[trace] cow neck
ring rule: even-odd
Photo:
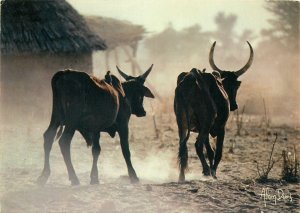
[[[133,91],[132,93],[132,87],[130,87],[130,85],[132,82],[132,80],[128,80],[130,81],[126,81],[121,83],[124,91],[125,93],[125,97],[130,103],[131,104],[132,95]]]
[[[203,73],[200,71],[196,69],[193,69],[191,72],[192,74],[195,78],[198,83],[198,84],[202,85],[203,84],[207,86],[203,88],[207,88],[212,94],[213,96],[216,91],[217,87],[217,83],[215,78],[212,74],[208,73]]]
[[[203,77],[205,80],[204,82],[206,83],[213,98],[215,102],[224,101],[228,100],[228,96],[227,92],[224,88],[222,84],[213,74],[209,73],[205,73],[204,72]]]

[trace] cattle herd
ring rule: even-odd
[[[78,185],[79,181],[71,161],[70,144],[76,130],[80,132],[88,146],[92,146],[93,161],[90,176],[90,184],[99,184],[97,163],[101,149],[99,141],[101,132],[107,132],[112,138],[118,132],[122,151],[127,167],[129,176],[132,183],[139,181],[131,161],[128,137],[129,133],[128,125],[131,114],[141,117],[146,115],[143,105],[144,97],[154,98],[153,94],[144,84],[153,66],[153,64],[145,73],[137,77],[133,77],[126,74],[117,67],[118,72],[126,80],[122,82],[108,71],[103,80],[98,79],[83,72],[67,70],[57,72],[53,77],[51,82],[53,95],[53,102],[51,120],[49,126],[44,134],[44,168],[37,181],[40,184],[45,184],[50,176],[50,165],[49,161],[51,148],[55,139],[59,139],[59,144],[67,169],[71,185]],[[182,72],[177,79],[177,86],[175,90],[174,107],[178,128],[179,138],[179,148],[178,157],[180,170],[179,181],[185,181],[185,171],[187,167],[188,155],[187,143],[191,131],[199,134],[195,144],[196,151],[202,165],[204,175],[210,175],[215,178],[218,165],[221,159],[226,123],[230,112],[237,109],[236,97],[237,91],[241,83],[237,78],[246,72],[252,63],[254,54],[251,45],[247,42],[250,48],[250,58],[244,67],[237,71],[225,71],[220,69],[215,65],[213,57],[216,43],[215,41],[210,49],[209,61],[213,71],[209,73],[194,68],[189,72]],[[209,142],[209,135],[217,139],[216,150],[212,149]],[[207,151],[209,166],[203,152],[204,144]]]

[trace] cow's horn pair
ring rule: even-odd
[[[148,70],[143,74],[139,76],[140,79],[145,82],[145,81],[147,77],[151,71],[153,67],[153,63]],[[133,77],[129,76],[120,70],[118,66],[116,66],[117,69],[120,74],[124,79],[128,80]]]
[[[243,67],[239,70],[234,72],[236,76],[240,76],[246,72],[249,68],[251,65],[253,61],[253,58],[254,54],[253,49],[250,43],[247,41],[248,44],[250,48],[250,56],[248,61],[244,67]],[[213,59],[215,44],[216,46],[216,41],[215,41],[212,46],[210,50],[209,58],[209,62],[213,70],[215,70],[221,73],[222,75],[223,71],[224,70],[219,69],[214,62],[214,57]]]

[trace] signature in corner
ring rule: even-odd
[[[290,192],[286,193],[282,189],[278,189],[274,190],[268,187],[266,188],[262,188],[262,190],[260,194],[259,194],[262,199],[263,199],[265,207],[266,207],[267,201],[273,201],[275,205],[280,201],[286,201],[293,202],[292,196]]]

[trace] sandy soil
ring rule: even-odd
[[[78,176],[81,182],[81,186],[71,187],[68,180],[66,168],[57,143],[54,143],[50,159],[52,172],[48,182],[44,187],[34,184],[42,169],[43,163],[43,144],[42,135],[47,126],[48,120],[36,127],[25,127],[21,125],[13,127],[1,126],[1,140],[0,147],[1,157],[0,184],[1,208],[2,212],[52,212],[138,212],[236,212],[300,212],[299,204],[300,188],[299,183],[292,184],[280,180],[282,164],[281,156],[282,150],[291,151],[294,143],[300,151],[300,129],[295,127],[287,126],[268,128],[260,125],[260,119],[253,119],[249,116],[245,121],[242,136],[235,136],[236,130],[234,118],[229,119],[225,140],[223,158],[219,167],[217,180],[202,176],[200,163],[194,149],[195,135],[193,134],[189,141],[189,169],[186,183],[177,183],[178,172],[177,161],[178,136],[175,118],[172,113],[157,113],[156,122],[159,130],[157,138],[153,125],[153,119],[151,114],[144,118],[132,117],[130,125],[131,132],[130,141],[133,164],[141,183],[133,185],[128,180],[125,162],[122,156],[118,137],[111,139],[107,134],[102,134],[101,141],[101,153],[99,165],[100,184],[91,186],[89,182],[89,176],[92,163],[91,149],[86,147],[85,142],[79,134],[74,135],[72,146],[72,161]],[[267,164],[275,132],[279,133],[275,146],[274,159],[278,160],[269,174],[270,181],[266,183],[258,183],[255,179],[257,175],[257,161],[261,168]],[[268,190],[269,197],[263,197],[264,191]]]

